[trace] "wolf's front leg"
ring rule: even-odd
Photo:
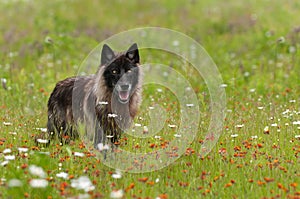
[[[105,137],[102,127],[98,124],[97,123],[95,129],[94,144],[94,148],[98,150],[102,150],[102,147],[100,146],[104,146],[105,142]]]
[[[95,130],[94,144],[94,148],[102,153],[103,153],[104,159],[106,159],[108,147],[107,140],[105,136],[104,132],[102,128],[99,124],[97,124]]]

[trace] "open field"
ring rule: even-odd
[[[215,0],[211,1],[128,1],[102,2],[94,0],[82,1],[77,0],[67,1],[60,0],[48,1],[15,1],[0,0],[0,80],[0,198],[108,198],[112,197],[127,198],[276,198],[300,198],[300,50],[300,1],[269,1],[245,2],[234,0],[224,2]],[[207,156],[199,156],[210,121],[210,100],[208,91],[204,81],[189,64],[182,61],[169,54],[162,54],[156,51],[141,50],[142,62],[170,65],[179,72],[190,82],[199,102],[201,115],[197,136],[186,148],[185,153],[172,164],[162,169],[146,173],[138,173],[120,172],[101,163],[79,140],[63,146],[56,142],[52,142],[49,147],[36,146],[34,139],[47,124],[47,101],[57,81],[77,74],[84,59],[100,42],[117,33],[134,28],[147,26],[164,27],[184,33],[199,42],[215,62],[224,81],[222,85],[226,91],[227,105],[222,134],[215,146]],[[147,126],[150,122],[147,108],[157,106],[166,113],[165,125],[157,135],[144,139],[125,134],[121,141],[121,147],[132,152],[151,152],[165,147],[171,140],[176,139],[176,129],[172,125],[180,126],[178,99],[168,89],[155,85],[146,85],[143,94],[144,100],[138,117],[135,122]]]

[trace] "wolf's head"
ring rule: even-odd
[[[138,48],[136,42],[125,52],[121,53],[117,53],[112,50],[108,45],[104,44],[102,49],[101,58],[101,67],[105,67],[104,70],[103,75],[106,87],[113,93],[117,96],[120,103],[125,104],[129,102],[131,95],[135,90],[139,80],[139,63],[140,61]]]

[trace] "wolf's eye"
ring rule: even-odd
[[[117,70],[112,70],[113,75],[114,74],[117,74]]]

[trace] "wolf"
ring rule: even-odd
[[[85,134],[89,141],[92,141],[94,148],[100,150],[103,145],[108,143],[117,144],[123,131],[130,127],[141,103],[142,81],[143,74],[140,65],[140,59],[138,45],[135,43],[130,46],[128,50],[124,52],[115,52],[105,43],[102,48],[100,65],[96,73],[91,75],[85,76],[70,77],[57,83],[48,101],[48,115],[47,130],[50,140],[56,136],[61,140],[61,143],[66,143],[79,137],[79,126],[84,125]]]

